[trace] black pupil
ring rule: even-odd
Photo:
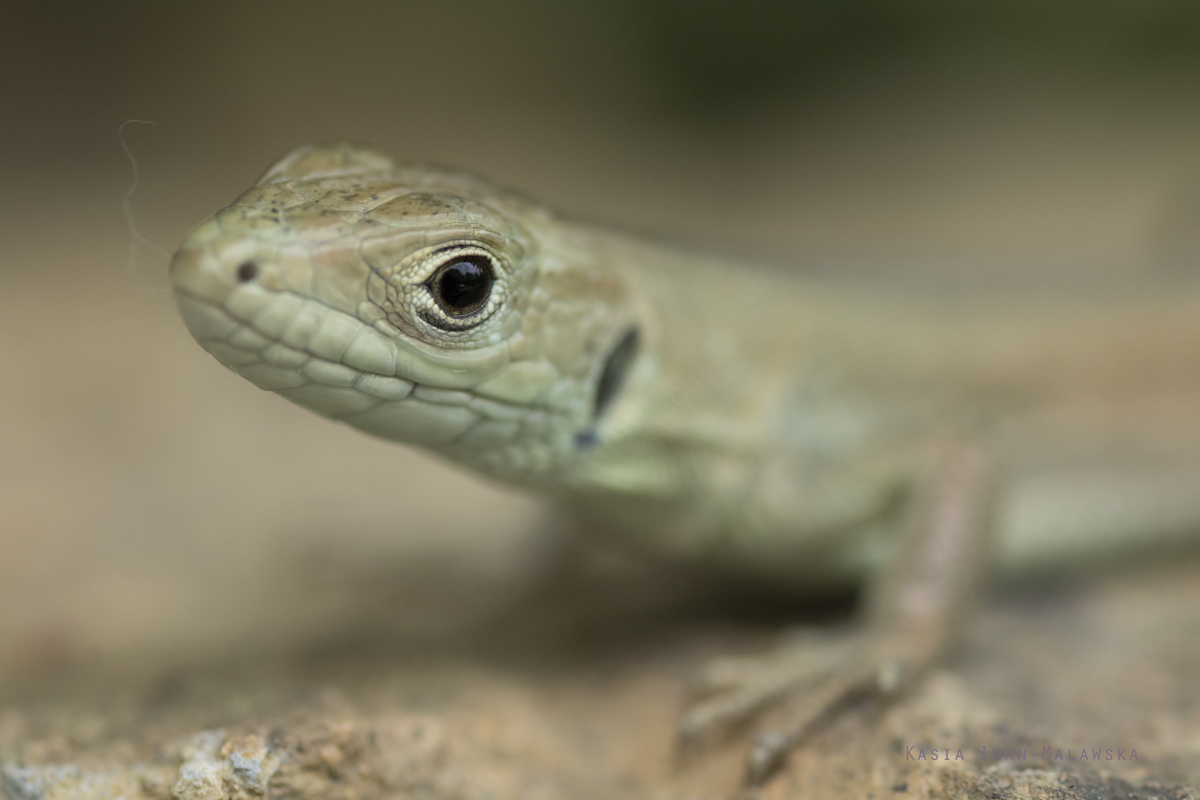
[[[492,273],[486,258],[482,256],[473,255],[463,257],[442,267],[437,274],[435,280],[436,293],[446,311],[452,314],[461,315],[474,311],[483,305],[489,296],[493,280]]]

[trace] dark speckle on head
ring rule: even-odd
[[[258,265],[252,261],[248,261],[243,263],[237,268],[236,273],[238,281],[244,283],[250,282],[256,278],[258,274]]]
[[[378,219],[401,218],[416,216],[434,216],[456,210],[454,206],[449,204],[446,200],[424,192],[411,192],[377,206],[370,211],[370,216]]]

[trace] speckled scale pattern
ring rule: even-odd
[[[219,360],[250,381],[313,410],[383,437],[431,447],[497,475],[537,481],[575,460],[575,433],[591,425],[588,397],[596,359],[615,317],[612,298],[554,301],[538,283],[543,262],[536,257],[545,242],[513,220],[549,219],[549,214],[527,214],[527,202],[456,173],[417,166],[405,167],[351,145],[311,148],[272,169],[249,191],[193,233],[178,254],[173,271],[181,312],[198,341]],[[464,331],[438,330],[412,317],[412,298],[428,303],[428,290],[409,274],[421,268],[421,255],[448,242],[481,239],[505,266],[491,298],[499,309],[484,325]],[[231,260],[257,266],[256,280],[242,285],[227,269]],[[564,310],[584,324],[576,328],[564,324]]]
[[[820,298],[788,293],[783,283],[727,269],[727,264],[562,219],[521,196],[455,171],[398,162],[368,147],[337,142],[302,147],[271,168],[253,188],[190,235],[173,260],[171,275],[180,310],[189,329],[204,348],[244,378],[305,407],[378,436],[425,447],[506,481],[571,495],[584,515],[642,543],[679,554],[728,559],[720,552],[752,544],[746,562],[795,572],[794,551],[804,548],[806,516],[824,520],[847,504],[838,487],[789,519],[772,518],[753,508],[756,481],[778,443],[791,386],[821,319],[831,316]],[[439,253],[465,246],[488,255],[495,283],[477,321],[446,329],[425,313],[435,301],[428,286]],[[641,343],[622,388],[599,420],[595,418],[597,384],[611,351],[635,327]],[[756,320],[795,314],[801,323],[756,325]],[[241,281],[237,269],[253,262],[254,279]],[[855,476],[854,499],[861,497],[862,476]],[[894,471],[871,480],[894,483]]]
[[[280,160],[247,193],[191,233],[172,261],[171,277],[182,318],[204,348],[240,375],[303,406],[384,438],[415,444],[506,481],[567,496],[581,516],[640,545],[756,575],[839,583],[881,561],[880,523],[921,469],[921,451],[935,432],[950,429],[994,437],[999,448],[1061,448],[1061,410],[1111,401],[1114,415],[1133,407],[1128,398],[1200,394],[1200,311],[1193,296],[1180,293],[1156,302],[1008,308],[987,299],[938,305],[736,267],[736,263],[563,219],[521,196],[457,171],[399,162],[369,147],[335,141],[303,147]],[[496,282],[479,317],[439,328],[428,283],[440,255],[462,246],[488,254]],[[621,388],[599,419],[594,418],[596,387],[610,352],[634,328],[640,344]],[[1003,438],[1032,420],[1027,437]],[[1029,558],[1044,536],[1027,535]],[[254,278],[239,280],[239,268],[250,262]],[[1067,432],[1094,440],[1103,429]]]

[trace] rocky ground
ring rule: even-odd
[[[727,798],[738,792],[744,737],[688,762],[673,751],[673,727],[689,676],[713,655],[764,651],[788,621],[814,613],[594,552],[577,579],[530,594],[554,561],[545,554],[558,533],[535,501],[478,481],[419,453],[368,439],[297,409],[229,375],[189,341],[165,295],[116,270],[83,268],[75,241],[45,238],[15,263],[42,268],[8,272],[0,304],[0,349],[6,369],[0,443],[0,772],[5,800],[289,798]],[[761,797],[1193,797],[1200,777],[1200,562],[1182,556],[1092,578],[997,590],[959,655],[891,708],[863,703],[815,736],[761,792]],[[121,237],[94,236],[111,263]]]
[[[38,27],[0,24],[13,60],[0,224],[0,795],[5,800],[417,799],[428,800],[732,798],[738,791],[744,737],[686,762],[671,747],[688,677],[713,655],[764,651],[790,621],[844,611],[803,609],[595,553],[579,579],[535,592],[560,532],[535,501],[482,482],[417,452],[370,439],[290,405],[227,373],[188,338],[165,292],[165,259],[146,249],[132,265],[122,199],[132,177],[115,129],[130,116],[156,120],[130,136],[143,168],[136,221],[164,246],[242,191],[272,159],[302,142],[333,135],[369,140],[399,154],[477,169],[583,216],[818,267],[821,253],[843,254],[870,279],[934,261],[953,269],[938,280],[998,266],[1003,282],[1071,268],[1059,282],[1070,292],[1107,267],[1142,274],[1200,264],[1194,79],[1158,84],[1117,64],[1083,78],[1002,52],[977,75],[953,60],[907,69],[884,59],[866,73],[710,126],[670,121],[636,59],[619,60],[623,40],[567,13],[538,28],[503,3],[465,13],[455,4],[370,4],[369,14],[289,4],[112,4],[84,13],[45,12]],[[896,705],[856,705],[802,747],[759,795],[764,798],[1190,798],[1200,794],[1200,562],[1193,553],[1130,565],[1125,571],[996,589],[961,651]]]
[[[751,652],[769,645],[771,620],[722,616],[696,594],[681,605],[662,604],[646,594],[627,604],[610,600],[630,587],[593,577],[597,596],[559,598],[575,604],[554,614],[501,618],[457,641],[363,635],[325,641],[291,652],[243,652],[151,672],[134,664],[80,665],[6,686],[0,738],[6,800],[116,797],[191,800],[262,797],[315,798],[728,798],[737,792],[742,741],[686,762],[672,751],[672,726],[688,675],[715,652]],[[1073,585],[1003,592],[990,603],[960,654],[895,706],[862,703],[817,735],[755,796],[772,797],[1193,798],[1200,780],[1200,627],[1200,564],[1193,562]]]

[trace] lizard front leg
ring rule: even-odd
[[[681,745],[690,749],[755,716],[762,716],[746,763],[746,783],[761,784],[780,766],[789,751],[854,700],[863,696],[894,697],[941,657],[962,628],[984,583],[994,524],[995,475],[980,449],[956,439],[945,439],[932,446],[928,464],[909,501],[899,545],[890,563],[870,587],[863,608],[863,621],[855,632],[810,632],[759,658],[725,659],[710,665],[699,681],[697,701],[685,712],[680,729]]]

